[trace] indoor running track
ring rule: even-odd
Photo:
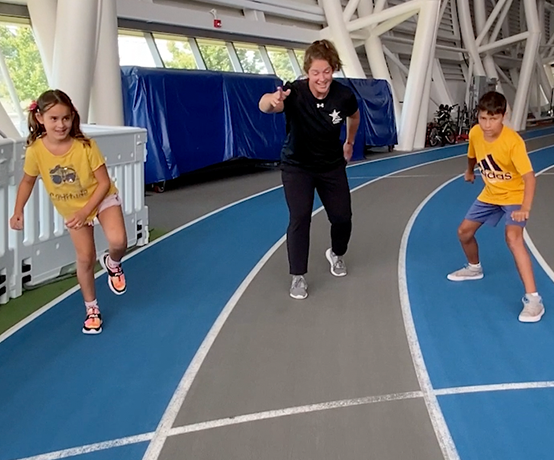
[[[169,417],[166,409],[190,364],[222,312],[228,315],[257,272],[282,244],[287,222],[287,210],[280,187],[254,196],[206,216],[134,253],[124,264],[130,287],[123,297],[114,297],[103,281],[98,283],[98,295],[106,326],[100,337],[83,336],[79,331],[83,315],[80,293],[74,291],[29,323],[2,336],[0,350],[0,460],[35,458],[43,460],[70,457],[86,460],[142,459],[151,441],[158,441],[160,419]],[[451,173],[440,180],[447,185],[432,192],[424,206],[413,215],[400,250],[400,297],[409,340],[411,323],[415,342],[410,344],[420,388],[414,388],[414,398],[424,398],[435,432],[439,434],[442,455],[454,459],[516,459],[547,458],[554,450],[554,441],[548,436],[554,426],[550,415],[554,407],[552,349],[554,334],[549,313],[538,325],[522,325],[515,320],[520,307],[521,286],[501,234],[502,229],[483,229],[480,240],[486,276],[483,280],[469,285],[446,282],[445,274],[464,262],[454,233],[457,225],[480,186],[469,186]],[[372,189],[368,186],[385,177],[402,177],[429,165],[455,164],[456,173],[463,171],[465,144],[358,164],[349,168],[350,184],[356,198]],[[533,152],[532,160],[537,172],[554,164],[554,148]],[[536,266],[537,280],[548,307],[554,287],[541,267]],[[287,303],[288,276],[274,280],[275,292],[265,293]],[[526,139],[553,133],[552,129],[527,134]],[[419,345],[425,361],[416,359]],[[147,458],[155,458],[152,447]],[[439,407],[439,417],[432,414]]]

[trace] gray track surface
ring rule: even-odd
[[[398,256],[402,234],[411,215],[425,197],[443,183],[464,171],[466,160],[462,157],[423,166],[368,185],[353,194],[354,232],[347,258],[349,273],[344,279],[331,276],[324,252],[329,244],[329,225],[323,211],[313,218],[309,274],[309,297],[301,302],[288,297],[289,282],[285,246],[280,247],[250,284],[225,324],[200,369],[173,426],[180,427],[221,419],[309,405],[419,391],[405,332],[398,291]],[[423,398],[418,397],[329,409],[323,407],[315,411],[252,421],[169,437],[159,459],[192,458],[199,460],[249,459],[348,460],[370,459],[385,460],[430,460],[443,459]],[[545,257],[554,262],[554,251],[545,249],[550,226],[554,220],[547,206],[554,189],[552,176],[540,177],[530,234]],[[543,138],[527,143],[530,150],[552,143],[553,138]],[[256,190],[261,184],[253,180],[248,191]],[[224,184],[214,184],[214,189],[225,190]],[[279,178],[278,173],[269,173],[266,177]],[[226,204],[220,199],[211,207]]]

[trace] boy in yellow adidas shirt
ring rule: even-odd
[[[505,232],[507,244],[512,253],[520,276],[524,285],[523,309],[518,317],[521,322],[536,322],[540,320],[545,311],[542,299],[537,291],[530,256],[524,243],[523,230],[530,213],[536,185],[536,179],[522,138],[513,130],[503,124],[507,105],[505,97],[500,93],[492,91],[483,95],[478,104],[479,116],[479,124],[472,128],[469,134],[468,167],[464,175],[465,181],[473,183],[475,178],[474,169],[477,164],[479,168],[485,185],[484,189],[470,208],[458,229],[458,236],[468,261],[466,266],[448,275],[450,281],[478,280],[483,278],[483,270],[481,266],[475,233],[484,224],[495,226],[504,216],[506,225]]]

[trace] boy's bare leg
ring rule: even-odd
[[[525,291],[527,293],[535,293],[537,290],[533,272],[532,263],[530,256],[524,242],[523,233],[523,228],[516,225],[507,225],[505,234],[508,247],[512,253],[521,279],[524,285]]]
[[[458,236],[464,252],[469,263],[474,265],[479,264],[479,254],[478,245],[475,236],[476,231],[481,227],[482,223],[464,219],[458,229]]]

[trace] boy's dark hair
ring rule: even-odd
[[[312,64],[312,61],[319,59],[327,61],[332,68],[334,72],[341,70],[342,64],[335,46],[328,40],[325,39],[314,41],[305,51],[303,68],[306,74],[307,74]]]
[[[27,140],[28,147],[45,133],[45,129],[43,125],[39,123],[36,117],[37,112],[44,115],[49,109],[58,104],[62,104],[69,108],[73,117],[72,127],[69,134],[71,137],[80,141],[85,145],[90,146],[90,139],[83,134],[80,128],[80,116],[68,95],[59,89],[54,90],[48,90],[40,95],[36,102],[32,103],[29,109],[28,122],[29,134]]]
[[[491,91],[484,94],[480,99],[477,107],[479,111],[483,111],[490,115],[496,115],[498,114],[505,115],[507,108],[507,102],[505,97],[500,93],[495,91]]]

